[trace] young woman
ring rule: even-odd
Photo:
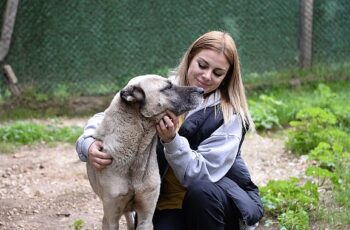
[[[231,36],[225,32],[211,31],[201,36],[188,48],[175,72],[173,79],[177,85],[197,86],[204,89],[204,99],[203,103],[183,116],[177,117],[170,111],[163,118],[156,127],[160,141],[157,150],[158,162],[162,179],[161,192],[153,220],[155,229],[163,230],[180,229],[238,229],[256,224],[263,217],[263,210],[257,187],[252,182],[247,168],[241,156],[240,150],[246,131],[254,126],[248,108],[241,76],[239,59],[237,49]],[[76,148],[81,160],[85,161],[89,160],[96,168],[101,170],[112,162],[111,156],[100,151],[101,142],[90,137],[103,117],[103,113],[99,113],[89,120],[83,134],[76,143]]]

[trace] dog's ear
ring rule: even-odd
[[[137,86],[136,86],[131,85],[127,86],[123,89],[120,91],[120,95],[121,99],[125,101],[127,103],[132,103],[143,102],[145,99],[145,94],[142,88]]]

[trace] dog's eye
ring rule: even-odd
[[[170,83],[165,87],[164,86],[163,90],[168,90],[172,88],[174,86],[172,85],[174,84]]]

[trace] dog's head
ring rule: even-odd
[[[120,98],[126,103],[130,105],[139,105],[140,113],[146,118],[162,116],[167,109],[173,112],[177,115],[179,115],[196,107],[202,100],[204,91],[202,88],[194,87],[183,87],[174,85],[172,82],[158,75],[143,75],[131,79],[125,88],[120,91]]]

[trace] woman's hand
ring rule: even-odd
[[[112,160],[112,156],[110,154],[102,152],[102,142],[97,140],[90,145],[90,146],[88,150],[88,159],[89,163],[95,167],[99,171],[103,169],[107,166],[111,164]]]
[[[167,111],[166,114],[160,121],[156,126],[157,132],[159,137],[164,143],[168,143],[172,141],[176,135],[179,122],[178,118],[173,112],[169,111]]]

